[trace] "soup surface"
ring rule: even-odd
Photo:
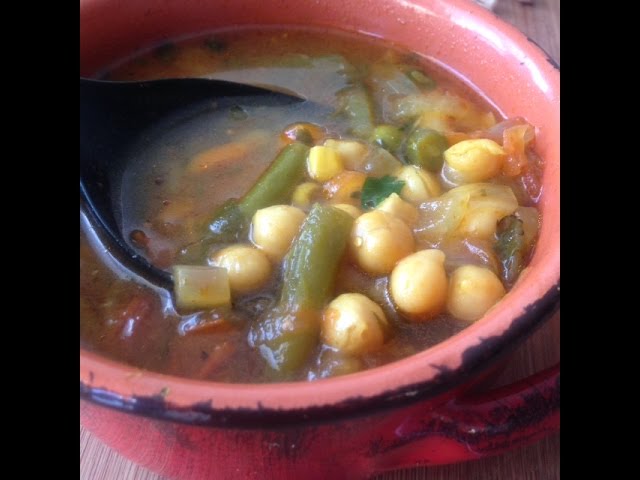
[[[102,73],[111,80],[204,76],[273,86],[297,93],[308,101],[269,107],[244,98],[227,105],[204,105],[162,120],[129,149],[130,166],[119,182],[121,225],[132,246],[158,267],[173,270],[175,292],[149,287],[124,272],[103,252],[86,220],[80,223],[80,324],[81,346],[138,367],[192,378],[241,383],[320,379],[371,368],[414,354],[448,338],[480,318],[508,292],[532,254],[538,230],[541,162],[534,152],[535,129],[522,119],[504,119],[487,101],[448,72],[420,56],[375,39],[337,32],[275,29],[225,31],[160,46],[137,55]]]

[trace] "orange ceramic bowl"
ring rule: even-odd
[[[129,457],[167,475],[183,478],[205,478],[218,471],[222,478],[310,476],[355,477],[398,466],[458,461],[502,451],[556,428],[559,408],[559,380],[557,368],[538,376],[537,406],[527,403],[527,395],[537,395],[523,383],[495,393],[460,410],[460,400],[469,386],[487,374],[495,363],[516,346],[553,312],[559,301],[560,252],[559,149],[559,69],[533,42],[491,13],[466,0],[80,0],[81,74],[86,76],[135,50],[164,40],[233,25],[308,25],[333,27],[386,38],[447,66],[483,92],[506,117],[522,116],[538,128],[536,150],[545,160],[540,238],[533,259],[516,286],[487,316],[449,339],[421,353],[381,367],[348,376],[311,382],[253,385],[223,384],[191,380],[146,372],[80,349],[82,422],[97,435]],[[502,396],[512,410],[506,416],[490,410],[493,399]]]

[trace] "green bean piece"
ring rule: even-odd
[[[306,165],[306,158],[309,148],[301,143],[294,142],[283,149],[269,167],[241,200],[230,200],[226,202],[215,211],[209,225],[210,234],[209,239],[219,242],[226,242],[237,241],[238,237],[244,235],[250,221],[257,210],[277,204],[287,203],[291,196],[296,185],[304,178]]]
[[[354,220],[351,216],[342,210],[326,205],[314,204],[298,235],[285,259],[281,303],[304,308],[317,309],[323,308],[332,291],[333,284],[339,261],[346,246],[348,237]]]
[[[186,265],[206,263],[206,256],[211,246],[217,243],[229,243],[236,242],[246,236],[252,218],[257,210],[278,204],[288,203],[297,184],[303,180],[306,170],[306,158],[310,147],[295,141],[283,149],[269,167],[241,200],[230,199],[215,210],[208,224],[208,230],[202,239],[181,249],[179,256],[179,262]]]
[[[354,373],[365,368],[364,363],[360,357],[356,356],[351,356],[335,350],[326,348],[322,350],[319,356],[318,363],[312,371],[313,378],[326,378],[339,376]]]
[[[201,265],[206,264],[206,257],[212,245],[219,243],[235,243],[246,237],[249,230],[249,224],[251,217],[246,217],[240,209],[240,205],[238,199],[232,198],[221,205],[213,212],[213,218],[208,226],[208,231],[203,238],[182,248],[178,254],[179,262],[184,265]]]
[[[247,218],[241,210],[238,199],[230,199],[218,207],[214,212],[212,216],[213,220],[208,224],[208,230],[202,239],[183,247],[178,253],[178,263],[185,265],[201,265],[206,264],[206,257],[212,245],[218,243],[233,243],[238,241],[247,234],[251,217]]]
[[[371,139],[372,142],[391,152],[394,152],[399,149],[403,140],[404,136],[403,132],[398,128],[392,125],[378,125],[374,130]]]
[[[279,377],[286,378],[295,372],[308,358],[317,344],[321,320],[321,311],[332,293],[339,262],[345,250],[354,219],[342,210],[329,206],[314,204],[310,212],[284,261],[283,289],[277,306],[252,325],[249,335],[249,343],[257,349],[270,368],[277,373]]]
[[[250,220],[257,210],[270,206],[278,204],[288,203],[296,186],[304,179],[306,172],[306,159],[310,148],[302,143],[294,142],[283,149],[267,170],[239,203],[239,210]]]
[[[373,129],[373,105],[368,93],[363,85],[359,83],[344,89],[339,93],[340,111],[348,118],[350,125],[350,133],[361,138],[369,138]]]
[[[437,131],[427,128],[418,128],[410,134],[405,147],[405,157],[411,163],[432,172],[439,172],[444,162],[443,153],[449,147],[448,142],[444,136]]]
[[[261,317],[259,321],[253,324],[249,332],[249,344],[256,349],[267,365],[267,376],[275,381],[289,379],[307,360],[317,345],[320,331],[321,313],[308,310],[298,310],[290,311],[287,306],[279,304]]]
[[[502,265],[502,278],[509,289],[514,284],[523,268],[527,247],[525,243],[525,238],[522,220],[513,215],[510,215],[503,218],[498,222],[496,234],[497,238],[494,249]]]
[[[237,241],[240,236],[242,236],[248,227],[248,221],[241,209],[238,200],[234,199],[230,199],[217,208],[209,225],[209,230],[219,242],[232,242]]]

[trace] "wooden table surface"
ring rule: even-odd
[[[538,443],[498,457],[449,466],[401,470],[383,475],[376,480],[513,480],[554,480],[560,478],[560,453],[559,434]],[[556,61],[560,62],[560,0],[533,0],[533,5],[526,5],[517,0],[498,0],[494,11],[500,16],[518,27],[547,51]],[[80,480],[161,480],[161,477],[127,460],[103,444],[80,426]],[[530,338],[515,356],[512,363],[502,375],[499,383],[506,383],[511,380],[518,379],[551,365],[559,360],[560,317],[558,313],[555,317]]]

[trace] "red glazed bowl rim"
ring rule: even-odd
[[[146,371],[114,361],[80,348],[80,382],[81,397],[111,407],[155,417],[196,424],[255,427],[336,418],[417,401],[435,396],[467,380],[510,351],[556,310],[559,303],[560,258],[559,201],[559,129],[556,125],[546,139],[547,149],[542,207],[543,219],[538,247],[529,267],[509,294],[481,320],[446,340],[424,351],[393,363],[347,376],[308,382],[265,384],[230,384],[193,380]],[[433,4],[433,14],[446,14],[461,28],[474,28],[477,36],[488,36],[492,42],[499,41],[528,71],[536,86],[545,85],[549,105],[559,118],[559,67],[534,42],[490,12],[465,0],[427,1],[413,1],[418,5]]]

